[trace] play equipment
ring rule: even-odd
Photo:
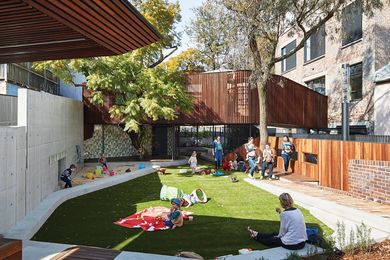
[[[189,207],[190,206],[197,203],[206,203],[207,201],[207,196],[205,192],[201,189],[199,188],[194,190],[191,194],[187,194],[182,190],[178,188],[169,186],[163,185],[160,192],[160,199],[170,201],[171,199],[178,198],[184,200],[183,206]]]
[[[183,174],[187,173],[187,169],[179,169],[179,173],[182,174]]]
[[[115,174],[116,173],[112,170],[110,170],[109,173],[110,176],[114,176]]]
[[[160,192],[160,198],[161,200],[165,200],[169,201],[174,198],[181,198],[185,195],[187,195],[182,190],[175,187],[171,187],[166,185],[163,185]]]
[[[95,172],[96,176],[101,176],[103,168],[101,166],[97,166],[95,169]]]
[[[162,167],[159,166],[152,166],[153,169],[157,171]]]
[[[224,175],[224,173],[219,171],[217,171],[212,174],[217,177]]]
[[[165,168],[160,168],[158,171],[158,173],[163,174],[165,174],[167,169]]]
[[[95,178],[94,173],[92,172],[87,172],[85,176],[87,179],[92,180]]]
[[[145,168],[145,164],[142,163],[138,165],[138,169],[144,169]]]

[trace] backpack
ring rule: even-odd
[[[243,161],[239,161],[237,164],[237,168],[239,172],[240,171],[245,172],[246,168],[245,163]]]

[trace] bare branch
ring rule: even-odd
[[[309,37],[313,34],[323,25],[330,19],[331,19],[340,7],[342,5],[345,3],[345,0],[339,0],[327,14],[324,18],[320,19],[317,24],[307,31],[306,30],[301,22],[297,20],[297,26],[301,29],[303,33],[303,37],[297,46],[289,52],[284,55],[274,58],[274,63],[280,62],[281,61],[291,56],[299,50],[304,47],[305,42],[307,41]]]
[[[161,55],[159,59],[154,63],[148,66],[148,68],[153,68],[160,64],[167,58],[173,54],[178,48],[178,46],[173,46],[172,48],[174,49],[168,54],[164,56],[165,55]]]

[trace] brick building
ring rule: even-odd
[[[350,66],[351,99],[350,104],[350,126],[358,126],[369,134],[390,135],[390,105],[385,101],[390,99],[390,77],[381,75],[385,80],[375,80],[379,72],[383,73],[390,60],[390,22],[390,4],[385,1],[382,9],[374,11],[373,17],[367,17],[362,11],[362,0],[351,1],[342,11],[340,19],[332,18],[316,33],[309,38],[304,47],[295,54],[275,65],[275,73],[282,75],[328,96],[328,117],[329,127],[333,128],[341,125],[342,82],[341,65],[347,62]],[[276,55],[286,53],[298,44],[302,36],[298,35],[290,36],[287,31],[280,39]]]

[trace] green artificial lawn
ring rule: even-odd
[[[118,185],[78,197],[63,203],[50,217],[33,238],[33,240],[93,246],[131,251],[173,255],[179,251],[193,251],[208,259],[232,253],[237,254],[240,248],[265,249],[266,247],[250,238],[247,229],[248,225],[261,232],[278,232],[279,226],[279,216],[275,211],[275,207],[280,207],[277,197],[271,194],[246,183],[243,179],[246,175],[242,173],[236,173],[239,183],[232,183],[229,178],[224,177],[204,176],[178,173],[180,168],[190,168],[183,166],[168,168],[167,175],[152,174]],[[169,202],[159,200],[159,194],[162,184],[177,187],[189,193],[196,188],[202,188],[209,198],[208,204],[198,204],[187,209],[194,213],[194,220],[190,222],[186,221],[183,227],[173,230],[150,232],[146,232],[139,229],[130,229],[115,225],[113,222],[139,211],[152,206],[162,206],[171,207]],[[331,230],[303,209],[303,213],[308,227],[316,227],[323,233],[327,235],[331,234]]]

